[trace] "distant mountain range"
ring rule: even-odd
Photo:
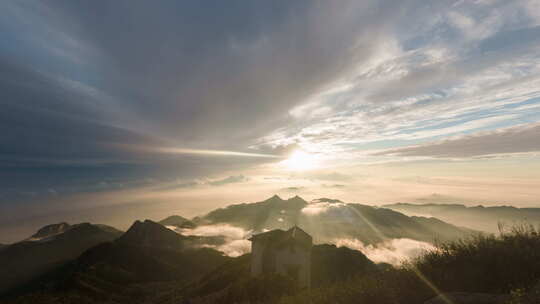
[[[465,227],[477,230],[498,233],[498,225],[501,224],[509,226],[525,223],[536,225],[540,224],[540,208],[518,208],[510,206],[501,206],[489,207],[479,206],[469,207],[459,204],[420,204],[399,203],[381,206],[411,216],[422,216],[435,217],[446,222]]]
[[[197,225],[205,225],[226,224],[241,227],[254,233],[280,228],[285,229],[297,224],[313,236],[315,243],[325,243],[344,238],[351,238],[359,240],[367,244],[374,244],[388,239],[399,238],[408,238],[421,241],[430,242],[437,240],[445,241],[463,237],[475,231],[469,229],[455,226],[432,217],[407,216],[394,210],[358,204],[347,204],[338,200],[323,198],[309,202],[298,196],[285,200],[276,195],[266,200],[255,203],[231,205],[225,208],[215,210],[201,217],[197,217],[191,220]]]
[[[179,228],[194,228],[196,225],[190,220],[178,215],[174,215],[166,218],[160,221],[159,220],[159,224],[166,226],[173,226]]]

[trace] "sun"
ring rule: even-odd
[[[290,170],[298,171],[302,171],[316,169],[318,166],[318,164],[316,156],[305,152],[300,150],[296,150],[285,160],[281,162],[284,166]]]

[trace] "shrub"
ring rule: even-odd
[[[442,289],[448,291],[482,292],[491,293],[508,293],[515,288],[530,288],[540,277],[540,234],[533,226],[525,225],[511,227],[507,232],[503,230],[499,236],[489,235],[477,235],[470,239],[451,242],[439,245],[437,249],[429,252],[406,266],[417,270]]]
[[[403,304],[422,303],[442,292],[458,292],[511,293],[511,300],[506,304],[525,304],[540,303],[540,262],[540,231],[529,225],[520,225],[501,231],[500,236],[488,235],[478,235],[467,239],[439,244],[435,250],[429,251],[417,258],[394,269],[385,269],[378,272],[359,276],[346,281],[281,298],[281,304],[317,303],[352,303]]]

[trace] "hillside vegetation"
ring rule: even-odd
[[[440,293],[461,292],[500,294],[511,295],[505,302],[509,304],[525,304],[540,303],[540,231],[531,226],[519,226],[503,232],[498,236],[479,235],[468,239],[439,244],[437,250],[427,252],[422,256],[397,268],[389,268],[374,274],[364,275],[360,274],[353,279],[289,296],[283,298],[278,302],[282,304],[303,303],[367,303],[388,304],[400,303],[404,304],[423,303]]]
[[[87,223],[72,225],[63,223],[44,227],[30,238],[21,242],[0,248],[0,294],[10,289],[46,273],[81,255],[86,250],[103,242],[111,241],[119,237],[123,233],[113,228],[103,225],[95,225]]]
[[[480,235],[461,240],[439,244],[436,250],[428,251],[416,259],[405,262],[400,266],[376,265],[369,261],[360,252],[328,245],[319,245],[313,247],[312,270],[313,287],[310,291],[297,289],[293,282],[282,276],[273,275],[255,279],[249,277],[249,255],[243,256],[221,267],[194,283],[179,291],[182,300],[176,303],[270,303],[289,304],[358,303],[381,304],[421,304],[441,295],[451,295],[458,292],[463,297],[496,298],[497,302],[466,302],[471,303],[529,304],[540,303],[540,231],[531,226],[518,226],[502,232],[500,236]],[[463,302],[452,301],[453,304],[459,304]]]

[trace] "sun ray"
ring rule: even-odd
[[[270,154],[252,153],[232,151],[220,150],[195,149],[183,148],[173,148],[166,147],[162,148],[158,148],[154,150],[161,153],[180,154],[190,154],[205,155],[228,156],[253,157],[270,158],[280,158],[280,156]]]
[[[447,297],[436,285],[423,275],[421,271],[411,263],[410,265],[411,270],[416,274],[416,276],[438,295],[446,304],[456,304],[452,300]],[[353,207],[348,206],[351,210],[361,218],[382,240],[389,239],[385,235],[370,222],[359,210]]]

